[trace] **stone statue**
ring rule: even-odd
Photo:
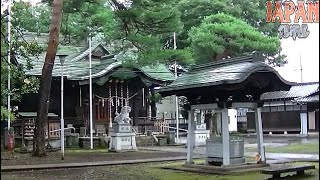
[[[116,113],[115,122],[119,124],[130,124],[131,118],[130,119],[129,114],[131,111],[131,107],[127,106],[123,106],[125,107],[122,107],[120,114],[117,111]]]
[[[114,119],[115,123],[112,127],[112,131],[109,135],[110,137],[109,150],[115,152],[132,151],[136,151],[137,149],[135,137],[135,133],[132,129],[132,125],[130,123],[131,119],[129,116],[130,111],[131,113],[131,109],[129,106],[126,106],[122,107],[120,114],[116,112],[116,116]]]

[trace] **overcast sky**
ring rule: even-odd
[[[300,59],[300,55],[301,53],[302,76],[302,82],[312,82],[319,81],[319,23],[308,23],[308,28],[310,32],[309,36],[304,39],[298,39],[298,38],[294,41],[291,37],[287,39],[282,39],[281,44],[283,49],[283,53],[287,55],[288,64],[280,68],[276,68],[283,77],[287,80],[295,82],[301,82]],[[291,20],[294,21],[294,15],[295,14],[291,15]],[[300,23],[301,25],[301,18]],[[296,0],[293,1],[296,2]]]
[[[300,55],[301,53],[302,76],[303,82],[310,82],[319,81],[319,26],[318,22],[313,24],[307,24],[310,32],[309,36],[305,39],[298,39],[298,38],[294,41],[291,37],[287,39],[283,39],[281,42],[281,46],[283,47],[283,53],[287,55],[288,64],[280,68],[276,68],[283,77],[287,80],[295,82],[301,82],[300,59]]]

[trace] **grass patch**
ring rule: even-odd
[[[157,168],[158,167],[148,167],[148,172],[150,172],[156,179],[163,180],[213,180],[250,180],[265,179],[266,176],[262,174],[257,173],[253,173],[230,175],[222,175],[204,174],[179,171],[170,170]]]
[[[311,143],[303,143],[305,144],[298,143],[300,144],[296,143],[290,144],[286,146],[276,147],[266,147],[266,152],[273,153],[302,153],[315,154],[319,154],[319,142],[315,142]]]
[[[106,148],[104,148],[98,147],[93,149],[77,148],[67,148],[66,151],[68,153],[88,153],[95,152],[104,153],[108,153],[108,149]]]
[[[161,167],[176,166],[181,165],[185,162],[180,161],[178,162],[172,162],[163,164],[159,164],[150,166],[145,166],[143,167],[144,171],[150,173],[152,177],[156,179],[163,180],[219,180],[253,180],[266,179],[271,177],[271,175],[267,175],[256,172],[239,173],[230,175],[217,175],[209,174],[211,175],[206,174],[187,172],[164,169],[161,169]],[[306,171],[306,176],[298,177],[294,177],[295,180],[296,179],[303,179],[310,180],[319,179],[319,163],[300,162],[296,162],[294,163],[288,163],[291,164],[297,164],[301,165],[306,164],[314,165],[316,166],[316,170],[308,171]],[[286,174],[281,175],[284,176],[289,176],[285,178],[283,179],[294,179],[290,177],[296,173],[288,173]],[[200,163],[205,161],[200,159],[195,163]]]
[[[163,164],[158,164],[151,166],[155,168],[160,168],[164,166],[168,167],[173,166],[180,166],[186,163],[184,162],[186,161],[173,161],[175,162],[171,162]],[[205,159],[194,159],[194,163],[198,164],[205,163]]]

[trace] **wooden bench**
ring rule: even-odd
[[[297,172],[297,175],[304,175],[304,171],[306,170],[315,169],[315,166],[313,165],[284,165],[278,166],[280,165],[273,165],[275,166],[271,166],[261,171],[262,174],[269,174],[273,175],[272,179],[277,179],[281,177],[280,175],[283,173],[296,172]]]

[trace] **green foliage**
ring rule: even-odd
[[[7,60],[8,48],[8,43],[5,42],[6,36],[6,17],[3,13],[1,16],[1,96],[3,97],[1,100],[1,120],[7,119],[7,115],[14,116],[6,110],[7,99],[7,95],[10,94],[12,102],[16,102],[20,100],[22,94],[33,92],[37,92],[39,85],[39,80],[35,77],[29,77],[25,75],[25,70],[32,68],[31,62],[29,58],[30,55],[36,55],[44,50],[35,42],[28,43],[20,37],[20,31],[19,27],[12,26],[10,46],[11,60],[10,65]],[[14,58],[20,56],[27,59],[26,69],[21,65],[17,65]],[[8,91],[8,66],[10,66],[10,91]],[[13,13],[15,12],[13,7]]]
[[[9,117],[7,116],[10,116],[10,121],[13,121],[17,118],[12,114],[14,113],[9,113],[9,112],[6,107],[2,106],[1,107],[1,120],[5,120]]]
[[[237,6],[232,6],[230,0],[217,0],[213,1],[209,0],[192,0],[194,1],[187,0],[183,0],[178,3],[178,8],[181,13],[181,22],[182,20],[184,26],[183,30],[177,39],[178,48],[184,48],[190,46],[190,42],[186,39],[188,39],[188,32],[192,27],[196,27],[200,25],[201,22],[205,17],[216,14],[220,12],[223,12],[234,15],[237,17],[239,17],[241,13],[241,8]]]
[[[185,49],[180,51],[168,50],[163,50],[163,40],[170,36],[175,32],[178,32],[182,30],[183,26],[180,20],[180,13],[173,1],[169,0],[141,0],[133,1],[130,7],[127,7],[114,0],[110,2],[114,8],[119,30],[116,38],[128,41],[132,44],[138,53],[138,57],[130,59],[130,64],[133,64],[141,66],[147,64],[154,64],[172,61],[178,61],[187,64],[193,61],[190,49]]]
[[[259,31],[266,35],[275,36],[279,35],[278,34],[278,27],[279,23],[267,23],[266,20],[267,15],[266,14],[266,1],[264,0],[242,0],[240,1],[236,0],[232,0],[232,3],[235,7],[239,7],[241,10],[240,16],[238,16],[252,26],[258,28]]]
[[[106,43],[117,40],[125,42],[118,50],[135,52],[136,56],[127,56],[125,66],[128,67],[148,65],[177,61],[180,65],[186,65],[193,64],[197,58],[197,64],[219,59],[229,56],[234,56],[249,53],[253,51],[262,51],[267,55],[269,63],[275,65],[280,66],[285,63],[285,56],[280,54],[281,51],[280,46],[279,39],[273,36],[277,34],[277,23],[265,23],[266,14],[265,7],[265,1],[261,0],[245,0],[241,1],[233,0],[218,0],[214,1],[206,0],[181,0],[177,1],[165,0],[138,0],[132,1],[130,5],[118,0],[69,0],[64,2],[61,32],[64,36],[64,40],[61,43],[71,44],[85,39],[89,36],[102,35]],[[48,32],[50,20],[52,2],[50,0],[32,8],[29,3],[21,2],[15,2],[14,25],[20,29],[36,32]],[[163,48],[164,44],[174,32],[178,33],[177,44],[178,50],[168,49]],[[204,22],[205,17],[216,15],[212,22]],[[230,14],[234,17],[230,19],[218,19],[220,18],[228,18]],[[214,31],[209,28],[216,28]],[[246,27],[244,30],[242,24]],[[224,16],[220,15],[224,12]]]
[[[253,27],[258,31],[265,35],[269,35],[271,37],[277,36],[277,28],[280,23],[266,23],[266,9],[265,0],[217,0],[213,1],[209,0],[195,0],[191,1],[187,0],[181,0],[178,4],[179,11],[181,12],[181,20],[184,24],[184,28],[178,37],[177,43],[179,48],[183,49],[183,48],[191,46],[191,42],[188,33],[192,27],[197,27],[201,24],[202,20],[208,16],[215,15],[219,13],[224,13],[228,15],[231,15],[246,22]],[[286,63],[286,55],[280,55],[281,50],[279,45],[278,48],[273,50],[272,52],[269,52],[270,48],[263,51],[267,51],[268,62],[273,65],[280,66]],[[202,54],[199,52],[194,52],[196,58],[201,60],[202,56],[198,57],[197,54]],[[215,47],[217,51],[221,51],[221,47]],[[202,59],[199,63],[208,62]],[[278,39],[274,38],[275,42],[273,43],[278,43]],[[202,38],[206,39],[211,37],[202,36]],[[201,50],[206,54],[207,49]]]
[[[65,2],[64,5],[61,33],[71,42],[71,40],[81,40],[85,39],[90,36],[94,36],[98,34],[102,34],[107,42],[109,40],[115,36],[116,30],[116,23],[115,18],[111,8],[105,5],[105,1],[97,0],[71,0]]]
[[[85,39],[89,36],[93,36],[100,34],[104,36],[105,42],[119,40],[128,42],[131,45],[120,48],[124,51],[135,51],[138,55],[134,58],[129,58],[127,64],[133,64],[137,66],[148,64],[154,64],[171,61],[179,61],[183,64],[188,64],[193,62],[191,49],[187,48],[183,50],[176,51],[170,50],[163,50],[163,40],[170,36],[175,32],[181,31],[183,27],[180,17],[180,13],[176,6],[176,3],[169,0],[141,0],[133,1],[130,7],[121,2],[116,0],[110,0],[106,1],[98,0],[69,0],[64,2],[63,13],[63,18],[61,32],[64,36],[64,40],[59,42],[69,44],[76,43]],[[15,19],[19,20],[14,24],[25,30],[35,32],[48,32],[51,7],[51,0],[46,3],[42,3],[39,7],[31,7],[29,3],[18,3],[16,7],[17,11]],[[37,17],[33,17],[33,14],[37,14],[42,19],[47,19],[48,21],[39,20]],[[34,23],[36,26],[39,30],[35,29]]]
[[[255,28],[251,26],[246,22],[232,16],[222,13],[217,14],[206,17],[198,27],[192,27],[189,33],[191,43],[191,47],[193,48],[195,55],[197,59],[197,63],[203,63],[221,59],[224,58],[237,56],[249,53],[256,51],[262,52],[268,54],[275,52],[279,49],[280,43],[278,37],[272,37],[264,35]]]
[[[113,13],[110,7],[105,7],[105,1],[97,0],[69,0],[64,2],[63,13],[63,17],[61,29],[61,34],[65,35],[65,41],[60,41],[67,44],[77,41],[86,39],[90,34],[93,35],[100,33],[104,35],[106,39],[111,38],[115,32],[116,21],[115,21]],[[48,33],[49,31],[51,12],[52,12],[51,1],[44,3],[40,3],[33,7],[29,2],[15,2],[12,10],[13,12],[13,26],[20,31],[25,31],[43,33]]]
[[[12,25],[16,30],[21,31],[37,32],[39,33],[44,32],[48,33],[49,31],[50,20],[51,12],[51,8],[49,7],[45,4],[40,4],[36,6],[32,6],[29,2],[18,1],[20,2],[15,2],[13,7],[12,8]]]
[[[152,94],[151,94],[150,98],[149,96],[150,101],[157,103],[161,102],[162,98],[163,99],[161,95],[158,93],[154,93]]]

